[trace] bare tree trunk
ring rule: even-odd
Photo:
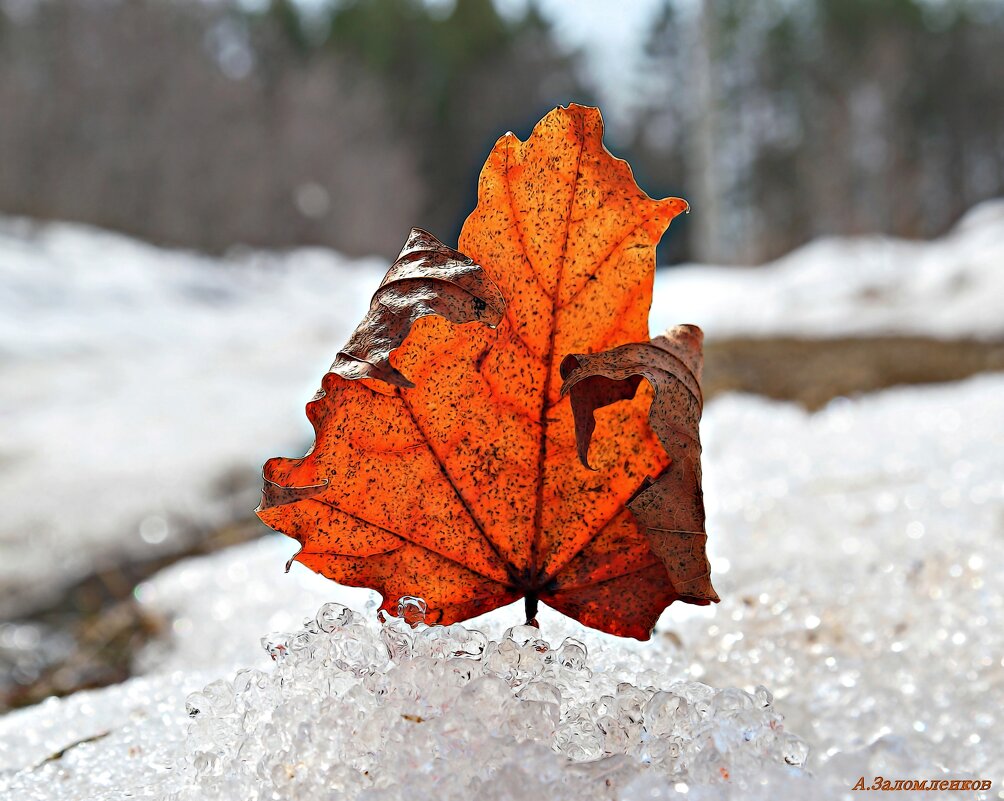
[[[714,74],[716,37],[716,19],[711,0],[703,0],[698,17],[694,65],[697,117],[692,135],[687,138],[691,176],[688,182],[694,189],[694,221],[693,256],[698,262],[719,263],[727,259],[721,233],[721,186],[717,171],[717,114],[718,92]]]

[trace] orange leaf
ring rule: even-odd
[[[700,487],[701,331],[686,325],[650,342],[647,329],[656,245],[672,218],[687,207],[681,199],[652,200],[638,188],[626,163],[612,157],[602,145],[602,122],[598,110],[574,105],[548,113],[525,143],[508,133],[496,143],[481,174],[478,206],[463,226],[458,253],[416,228],[378,291],[368,314],[336,359],[307,411],[316,433],[315,445],[303,459],[271,459],[266,465],[260,519],[303,545],[295,560],[344,584],[375,588],[392,614],[399,596],[421,596],[429,604],[429,622],[456,622],[525,597],[530,619],[539,600],[604,632],[646,639],[662,610],[676,599],[701,604],[716,600],[705,555],[704,510]]]

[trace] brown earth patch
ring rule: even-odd
[[[707,398],[729,391],[741,391],[796,402],[811,410],[818,409],[834,397],[862,394],[898,385],[936,383],[960,380],[978,373],[1004,370],[1004,341],[940,340],[921,337],[889,336],[814,340],[782,337],[747,339],[710,339],[705,342],[704,390]]]

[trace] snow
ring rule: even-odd
[[[296,564],[288,575],[281,571],[295,544],[278,536],[173,566],[140,587],[136,596],[147,610],[174,620],[170,633],[139,660],[145,674],[118,686],[56,700],[0,718],[0,791],[21,799],[194,798],[519,798],[844,798],[863,779],[993,779],[1004,775],[1004,625],[1004,419],[1000,414],[1004,376],[987,375],[948,385],[896,389],[852,400],[840,399],[813,415],[791,405],[745,396],[726,396],[709,403],[703,428],[709,544],[721,604],[707,608],[671,606],[649,643],[613,639],[543,610],[540,635],[549,645],[527,642],[517,608],[510,607],[466,624],[485,635],[376,623],[371,593],[335,587]],[[441,657],[444,637],[452,650],[468,648],[468,659]],[[562,642],[577,639],[589,653],[583,662]],[[916,793],[926,799],[959,797],[951,790]],[[362,619],[326,606],[327,600],[347,605]],[[100,735],[52,759],[46,759],[75,742]],[[279,660],[274,664],[258,643],[261,637]]]
[[[283,449],[302,449],[312,436],[301,410],[366,304],[382,273],[375,261],[353,262],[319,249],[285,254],[240,253],[223,260],[156,248],[115,235],[66,223],[36,226],[15,219],[0,222],[0,475],[4,486],[4,514],[0,522],[0,614],[10,615],[45,601],[69,582],[122,555],[141,556],[183,547],[188,529],[246,516],[255,496],[233,496],[231,487],[251,486],[262,461]]]
[[[244,516],[255,504],[256,472],[267,457],[302,452],[312,439],[302,408],[361,314],[387,265],[376,260],[350,261],[330,251],[304,250],[286,253],[236,252],[222,259],[163,249],[83,226],[0,219],[0,478],[4,487],[4,514],[0,522],[0,615],[11,616],[45,603],[75,579],[121,559],[181,550],[205,529]],[[652,331],[684,321],[702,324],[709,336],[788,334],[817,337],[841,334],[896,333],[993,338],[1004,335],[1004,203],[978,206],[944,239],[924,244],[875,238],[819,241],[764,269],[689,267],[657,272]]]
[[[843,336],[906,334],[944,338],[1001,339],[1004,335],[1004,199],[975,206],[944,238],[928,242],[900,240],[879,236],[819,239],[769,265],[754,268],[685,266],[661,272],[656,283],[652,317],[653,332],[683,322],[698,324],[709,338],[786,335],[816,338]]]

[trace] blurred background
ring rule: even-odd
[[[175,625],[136,604],[137,584],[175,560],[262,535],[254,516],[259,464],[270,455],[301,453],[311,437],[301,410],[412,225],[452,242],[474,204],[477,174],[496,137],[511,129],[523,138],[551,107],[572,101],[602,106],[610,150],[630,161],[643,188],[654,196],[683,195],[694,212],[675,222],[660,248],[652,331],[687,320],[707,329],[707,394],[741,389],[818,408],[836,399],[897,384],[955,380],[1004,366],[1004,204],[993,199],[1004,195],[1004,0],[629,0],[268,0],[0,0],[0,487],[0,709],[125,678],[137,648]]]
[[[603,0],[249,0],[222,3],[172,0],[5,0],[0,7],[0,209],[9,214],[85,222],[161,244],[219,253],[238,243],[258,247],[325,245],[349,255],[395,255],[403,234],[414,223],[453,239],[472,204],[476,176],[488,147],[507,129],[522,135],[552,106],[570,101],[600,103],[608,119],[610,147],[631,161],[650,194],[685,194],[699,214],[673,229],[662,260],[754,264],[774,258],[819,235],[881,232],[909,238],[937,237],[978,201],[1001,194],[1004,179],[1004,5],[998,0],[634,0],[613,11]]]

